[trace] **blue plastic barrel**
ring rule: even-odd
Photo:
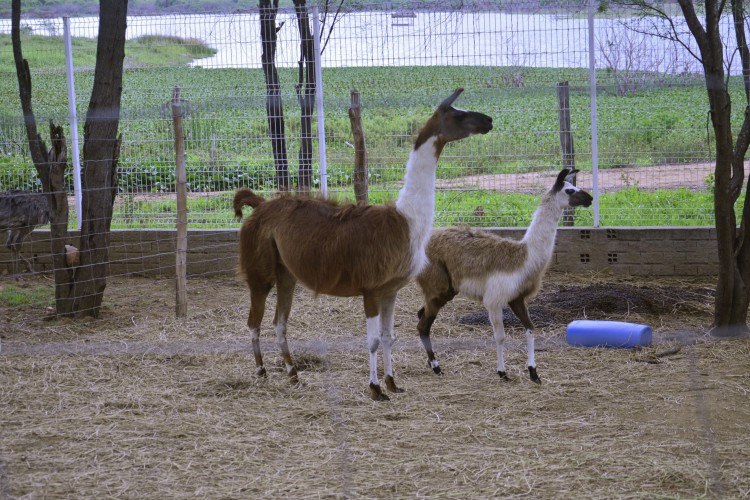
[[[577,320],[568,324],[566,338],[570,346],[593,347],[632,348],[638,346],[650,346],[652,339],[652,328],[646,325],[625,322],[596,320]]]

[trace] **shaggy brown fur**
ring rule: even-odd
[[[391,350],[393,338],[393,317],[396,294],[426,262],[425,249],[434,213],[434,188],[437,160],[445,144],[478,133],[486,133],[492,129],[492,119],[480,113],[456,109],[451,105],[464,89],[457,89],[436,110],[420,132],[409,158],[404,186],[395,205],[373,206],[342,204],[314,197],[283,195],[267,201],[244,188],[237,191],[234,201],[235,214],[241,218],[243,206],[248,205],[254,209],[240,230],[240,268],[250,290],[251,304],[248,320],[259,375],[265,375],[259,341],[259,329],[264,313],[266,297],[273,287],[277,287],[277,304],[274,322],[277,339],[291,380],[297,382],[297,373],[286,342],[286,323],[290,312],[295,284],[298,280],[313,292],[343,297],[362,296],[367,323],[368,348],[370,353],[370,394],[375,401],[387,400],[380,387],[377,375],[377,353],[379,346],[383,346],[386,386],[392,392],[403,392],[394,383]]]
[[[241,217],[242,204],[253,206],[255,210],[242,227],[240,247],[240,271],[251,286],[257,284],[275,284],[278,266],[284,266],[305,286],[316,293],[345,297],[356,296],[366,293],[375,299],[392,294],[408,282],[410,261],[409,233],[405,218],[391,206],[365,206],[349,204],[341,205],[334,201],[297,196],[285,195],[266,201],[243,187],[235,195],[235,213]],[[276,245],[277,241],[296,241],[302,233],[307,241],[297,245]],[[378,257],[384,254],[391,256],[386,262]],[[376,314],[377,310],[370,310],[368,316]],[[360,230],[365,225],[368,231]]]

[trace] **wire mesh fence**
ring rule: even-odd
[[[410,388],[385,419],[398,438],[372,452],[372,427],[383,424],[383,412],[373,410],[365,393],[365,322],[359,298],[318,297],[298,288],[289,333],[306,386],[287,387],[278,353],[270,347],[269,381],[255,378],[246,331],[248,297],[244,285],[226,276],[237,267],[237,230],[230,201],[237,187],[247,186],[266,196],[279,190],[279,164],[271,143],[259,11],[252,9],[231,12],[129,17],[120,126],[122,137],[112,231],[108,236],[108,289],[99,321],[43,321],[35,311],[55,308],[55,288],[49,273],[0,284],[0,315],[8,325],[1,333],[7,446],[0,459],[0,496],[61,493],[96,496],[134,491],[198,491],[217,496],[265,495],[303,491],[338,496],[388,490],[402,494],[559,495],[562,487],[604,495],[682,496],[747,494],[747,439],[739,422],[746,421],[747,380],[735,366],[746,345],[703,341],[712,299],[711,284],[634,278],[632,283],[598,283],[588,274],[550,283],[538,334],[546,390],[529,395],[520,323],[509,325],[508,351],[517,381],[498,389],[491,329],[483,308],[460,297],[447,308],[434,330],[452,372],[448,385],[432,377],[416,338],[416,314],[422,299],[413,283],[400,292],[395,324],[403,343],[395,353],[397,369]],[[292,9],[280,9],[274,22],[290,189],[300,189],[303,144],[312,143],[310,187],[338,198],[354,200],[354,142],[349,115],[352,89],[359,91],[367,150],[369,201],[382,203],[396,200],[415,135],[437,105],[458,86],[466,88],[456,105],[493,116],[494,131],[446,146],[438,167],[435,225],[526,226],[555,173],[570,160],[580,171],[577,183],[598,196],[595,208],[576,212],[576,226],[713,225],[711,195],[713,146],[704,81],[690,42],[684,46],[656,37],[658,22],[626,12],[593,12],[588,4],[572,3],[416,2],[362,5],[335,13],[318,6],[321,59],[320,100],[311,116],[302,111],[307,67],[301,66],[298,18]],[[96,60],[97,18],[69,18],[77,125],[71,125],[62,18],[24,18],[22,43],[32,73],[36,121],[63,123],[72,165],[72,126],[82,139]],[[20,112],[7,18],[0,23],[0,189],[40,190]],[[655,348],[636,351],[566,349],[560,333],[565,322],[587,315],[651,323],[655,328]],[[179,87],[185,150],[190,255],[189,318],[172,318],[177,182],[172,94]],[[24,242],[23,253],[39,272],[50,259],[50,232],[36,231]],[[593,449],[561,479],[560,465],[592,442],[580,429],[592,426],[611,438]],[[246,423],[262,413],[259,445],[266,452],[247,455]],[[563,151],[560,94],[568,89],[572,151]],[[488,469],[486,455],[521,449],[506,468]],[[383,469],[382,449],[409,453],[397,470]],[[77,218],[73,167],[66,177],[72,230]],[[438,430],[453,440],[443,454],[424,446]],[[263,326],[263,344],[273,344],[271,302]],[[305,483],[288,489],[277,480],[287,472]],[[288,457],[312,457],[309,474]],[[530,414],[550,439],[529,431]],[[209,446],[184,447],[186,433]],[[528,450],[546,449],[548,457],[529,460]],[[108,439],[109,458],[98,454],[100,439]],[[413,478],[415,487],[392,484],[401,476]],[[300,434],[279,429],[298,419]],[[313,458],[328,454],[329,472]],[[635,394],[635,404],[622,405],[622,394]],[[607,245],[616,241],[616,229],[607,229]],[[583,244],[594,241],[590,231],[580,231]],[[613,455],[612,440],[629,444]],[[453,467],[455,456],[477,459]],[[477,435],[488,453],[476,454]],[[600,257],[618,262],[615,249]],[[641,452],[633,460],[633,435]],[[549,421],[561,428],[549,435]]]
[[[356,10],[318,11],[322,70],[322,103],[306,132],[301,106],[300,30],[294,9],[280,9],[276,16],[275,65],[278,71],[291,185],[296,188],[300,148],[307,133],[314,147],[312,189],[326,188],[336,197],[351,198],[353,146],[348,114],[352,88],[360,92],[368,161],[370,201],[381,202],[395,199],[413,137],[437,103],[459,85],[467,89],[459,104],[492,115],[496,124],[493,134],[450,146],[438,170],[437,225],[464,223],[486,226],[518,226],[529,222],[535,205],[533,198],[547,183],[543,177],[563,164],[558,116],[557,85],[566,81],[570,90],[570,129],[582,185],[592,188],[594,174],[600,182],[595,218],[591,212],[580,214],[580,225],[710,225],[711,137],[706,125],[707,99],[698,61],[691,54],[690,37],[684,37],[687,47],[654,35],[662,28],[654,19],[636,17],[626,12],[592,13],[588,4],[565,2],[543,6],[520,3],[500,8],[472,2],[443,3],[431,10],[405,4],[383,11],[383,4],[358,5]],[[270,193],[279,187],[269,135],[259,13],[253,10],[201,15],[131,16],[128,21],[125,69],[120,126],[123,140],[114,227],[162,227],[174,225],[174,140],[169,99],[175,85],[182,91],[190,204],[189,223],[195,228],[233,225],[227,199],[239,185]],[[63,19],[22,19],[24,50],[35,84],[34,106],[40,123],[51,119],[70,127],[66,96]],[[3,188],[37,188],[17,102],[14,67],[5,63],[3,79],[6,83],[0,137],[4,167],[0,182]],[[98,19],[70,18],[77,116],[85,117],[93,77]],[[324,115],[325,133],[318,136],[317,113]],[[4,60],[11,61],[9,44],[3,45]],[[1,20],[0,30],[9,32],[9,20]],[[320,157],[320,137],[325,140],[325,157]]]

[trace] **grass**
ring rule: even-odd
[[[601,226],[660,226],[666,218],[674,226],[704,226],[713,223],[713,197],[710,193],[697,192],[686,189],[646,191],[637,187],[631,187],[615,192],[603,193],[600,198]],[[438,191],[436,198],[436,226],[444,226],[464,224],[479,227],[524,227],[529,225],[540,198],[535,195],[478,190],[474,191]],[[174,197],[156,200],[136,200],[134,196],[119,197],[120,201],[115,210],[115,228],[144,228],[149,227],[174,228],[176,220],[176,203]],[[188,226],[194,228],[214,228],[238,226],[231,208],[233,192],[219,194],[188,199]],[[370,190],[369,201],[376,204],[395,202],[395,190]],[[592,209],[577,209],[576,214],[576,226],[592,226],[594,222]],[[333,196],[338,200],[354,202],[353,194],[337,193]],[[738,211],[744,201],[743,195],[737,202]]]
[[[41,287],[23,288],[13,285],[8,285],[2,284],[0,287],[0,307],[12,307],[28,305],[37,306],[50,306],[54,305],[54,290],[50,287]]]
[[[555,82],[569,81],[577,168],[590,169],[590,104],[586,70],[547,68],[522,68],[522,87],[511,86],[507,75],[518,73],[518,68],[484,67],[388,67],[384,68],[324,68],[323,73],[326,112],[326,141],[330,189],[351,191],[352,140],[348,115],[350,89],[357,88],[362,97],[372,200],[376,203],[381,190],[393,198],[415,133],[447,90],[463,85],[467,88],[460,105],[494,116],[494,132],[449,146],[441,159],[437,175],[443,179],[482,173],[517,173],[560,168],[561,164]],[[173,192],[175,186],[173,136],[169,104],[172,88],[179,83],[182,94],[189,191],[198,192],[231,191],[242,185],[261,190],[273,189],[275,179],[273,157],[267,135],[264,76],[260,69],[212,69],[187,67],[187,63],[211,55],[214,51],[195,40],[148,36],[127,41],[120,129],[123,139],[119,169],[120,194]],[[617,95],[607,71],[598,72],[599,168],[708,161],[712,158],[713,133],[706,126],[707,98],[702,78],[696,77],[641,89],[627,96]],[[647,199],[657,194],[626,190],[618,196],[602,195],[602,222],[616,218],[619,225],[627,211],[628,224],[712,224],[713,203],[705,193],[663,193],[655,200]],[[20,117],[13,57],[0,57],[0,189],[15,187],[37,189],[39,184],[25,150],[25,138]],[[67,124],[67,96],[60,38],[25,33],[21,40],[33,74],[35,112],[39,125],[51,120]],[[468,223],[483,225],[490,223],[468,215],[479,205],[486,208],[496,205],[494,192],[454,192],[438,198],[438,219],[441,224]],[[296,69],[278,69],[285,106],[287,146],[292,179],[296,173],[296,156],[299,148],[300,118],[293,87],[297,77]],[[95,59],[95,40],[74,39],[78,117],[85,118]],[[530,219],[535,203],[524,199],[524,195],[503,196],[506,215],[489,225],[519,225]],[[154,213],[158,206],[128,211],[115,224],[142,226],[170,219],[169,211],[153,220],[127,214]],[[196,208],[195,224],[221,224],[226,218],[208,206]],[[742,102],[741,81],[731,80],[735,102]],[[0,53],[10,53],[9,35],[0,35]],[[742,116],[737,112],[732,125],[739,128]],[[664,202],[676,205],[658,212]],[[313,135],[317,138],[317,123],[313,120]],[[417,93],[414,82],[421,82]]]

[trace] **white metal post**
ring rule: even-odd
[[[313,21],[314,51],[317,59],[315,64],[316,94],[316,106],[318,133],[318,144],[320,167],[320,186],[321,192],[324,197],[328,196],[327,175],[327,168],[324,111],[323,89],[322,68],[322,58],[320,38],[320,27],[318,9],[317,5],[312,7]]]
[[[594,17],[596,6],[596,0],[591,0],[589,4],[588,19],[589,70],[590,87],[591,117],[591,139],[592,169],[593,183],[592,187],[593,193],[593,205],[594,227],[600,227],[599,198],[598,173],[598,140],[597,117],[597,98],[595,44]]]
[[[74,170],[73,171],[74,191],[77,220],[77,226],[79,230],[82,225],[82,200],[81,171],[78,142],[78,130],[76,106],[76,97],[74,81],[74,74],[72,56],[72,42],[69,17],[63,17],[64,37],[66,64],[67,87],[69,110],[69,116],[71,140],[71,146],[69,153],[72,157]]]

